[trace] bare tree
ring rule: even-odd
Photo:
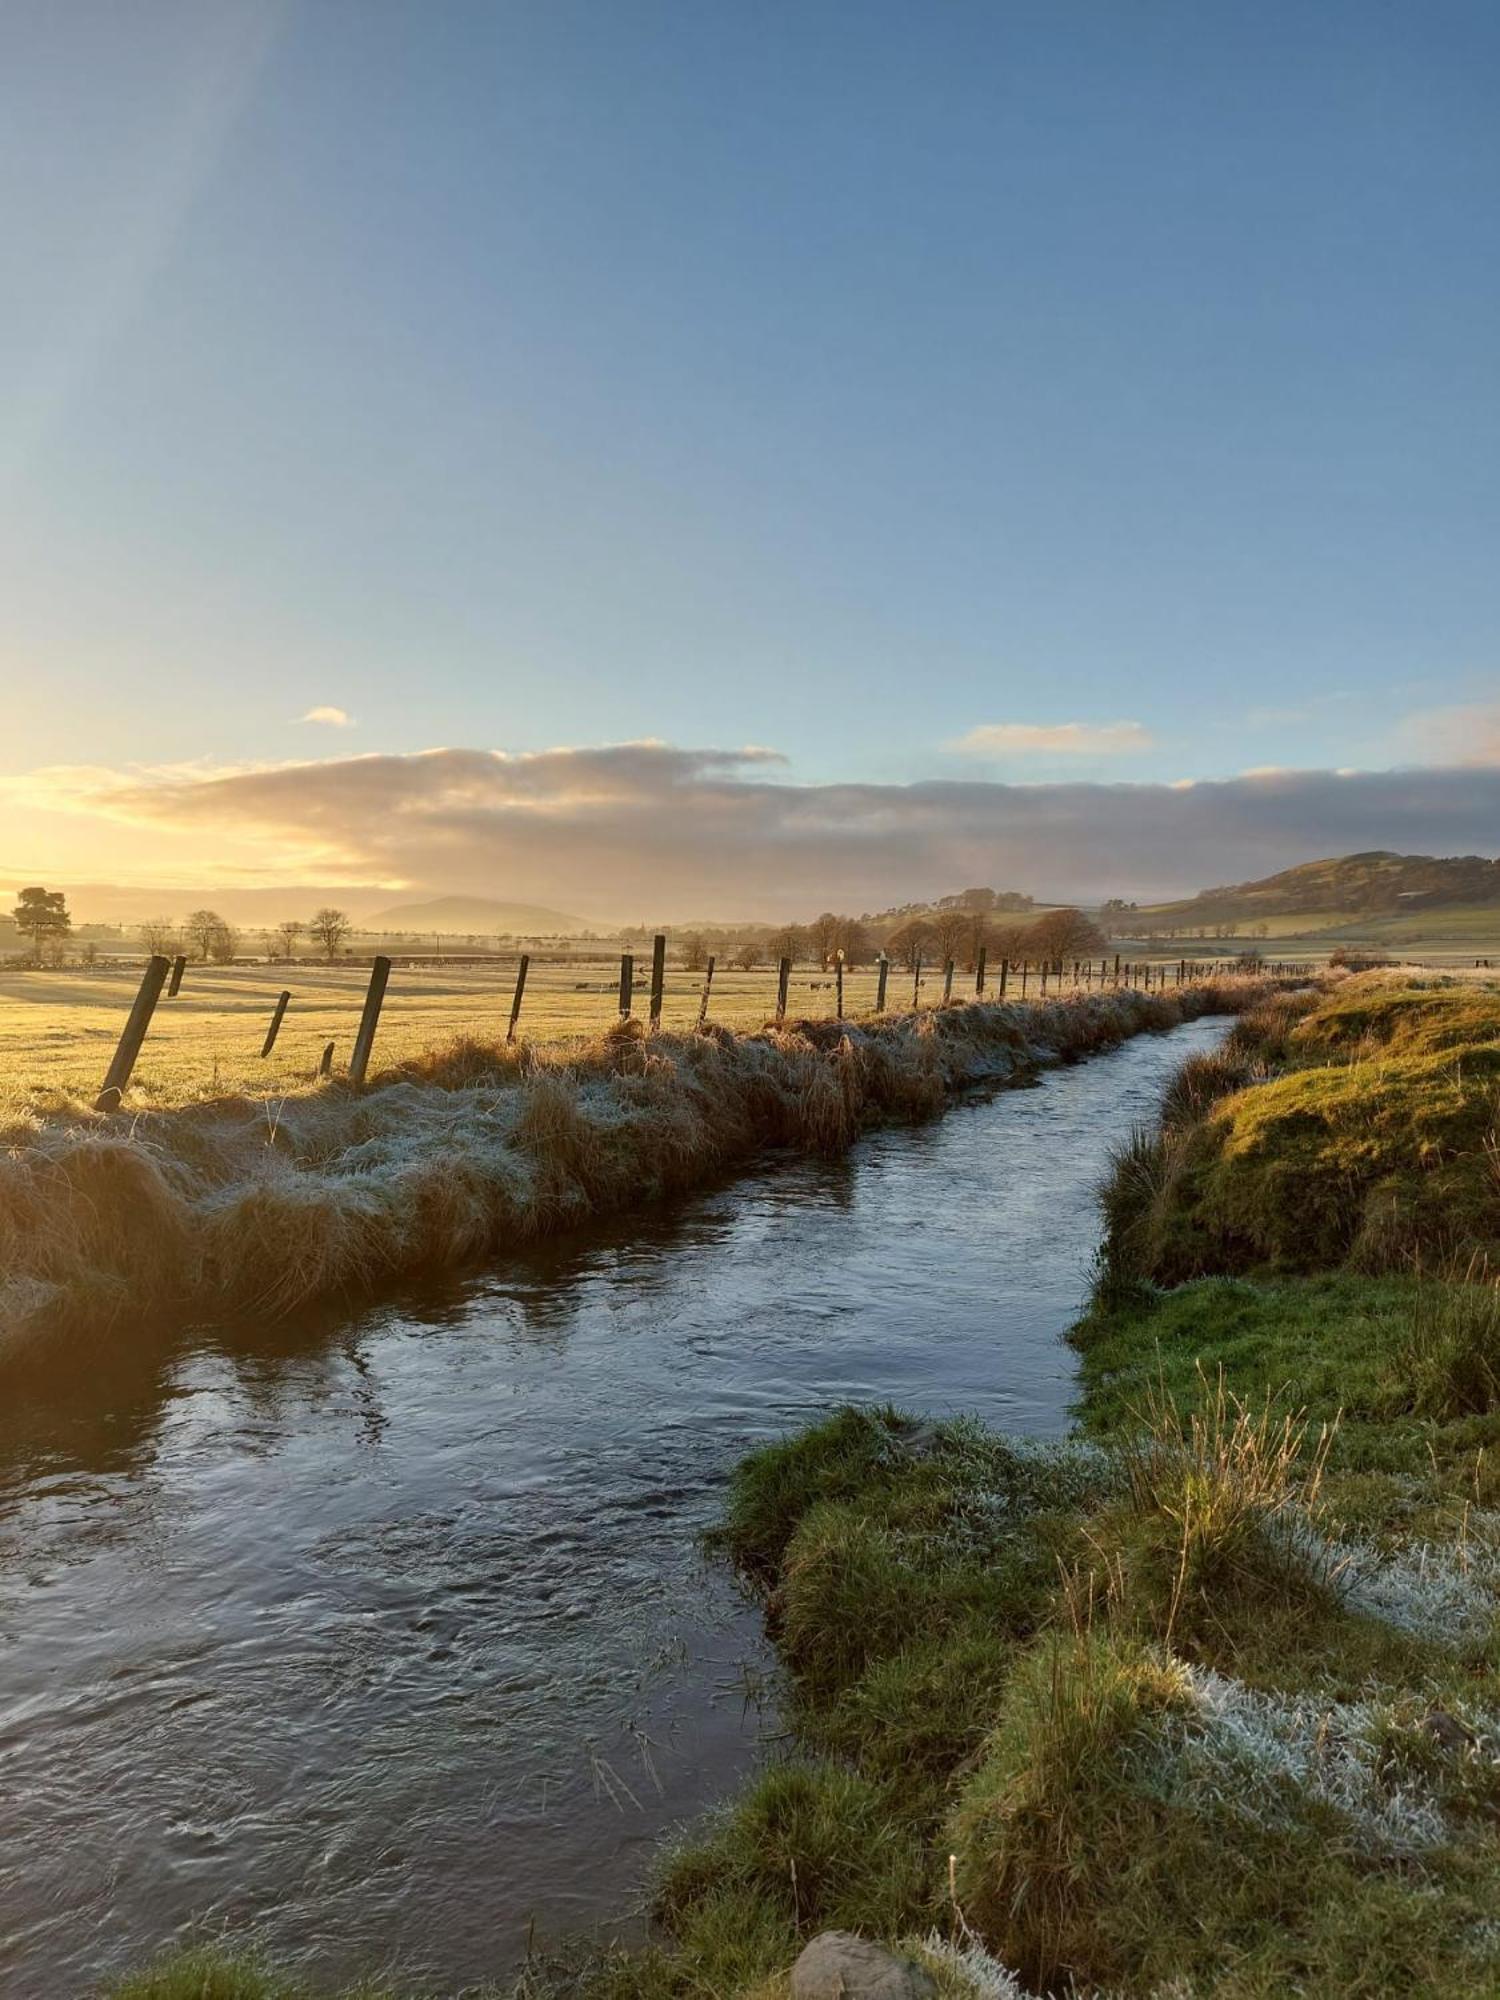
[[[351,922],[346,912],[329,905],[315,911],[308,926],[309,933],[325,952],[327,959],[331,962],[337,957],[352,928]]]
[[[295,920],[287,920],[280,923],[275,929],[273,949],[274,954],[284,961],[290,961],[295,955],[297,942],[304,930],[303,924]]]
[[[970,916],[964,911],[952,909],[939,911],[932,919],[930,927],[935,958],[941,963],[962,958],[970,927]]]
[[[1107,947],[1107,939],[1099,926],[1078,909],[1069,907],[1048,912],[1029,927],[1030,955],[1035,959],[1048,961],[1078,959],[1103,954]]]
[[[684,969],[695,972],[703,970],[708,954],[708,942],[701,932],[694,931],[684,934],[677,942]]]
[[[148,956],[175,956],[178,944],[178,933],[176,928],[165,916],[146,919],[139,927],[140,940]]]
[[[748,972],[756,969],[761,963],[764,953],[761,941],[750,935],[739,942],[734,954],[733,963],[737,969]]]
[[[933,942],[932,926],[923,921],[914,920],[897,928],[886,941],[886,953],[900,966],[909,971],[915,970],[919,959],[927,959],[931,953]]]
[[[773,932],[767,941],[768,952],[775,959],[786,958],[794,964],[808,955],[810,949],[809,932],[801,926],[790,925]]]
[[[817,959],[820,969],[826,970],[832,956],[838,945],[838,936],[841,919],[829,911],[818,916],[808,928],[807,934],[812,953]]]
[[[842,952],[846,966],[853,968],[867,964],[875,954],[869,933],[861,920],[851,917],[839,917],[833,945],[836,950]]]
[[[222,916],[211,909],[200,909],[190,913],[184,924],[184,938],[195,955],[204,963],[219,956],[218,950],[228,927]]]

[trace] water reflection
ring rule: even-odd
[[[193,1919],[229,1924],[330,1982],[393,1961],[445,1988],[503,1974],[535,1916],[545,1931],[622,1908],[660,1831],[730,1785],[756,1749],[742,1670],[759,1659],[759,1623],[694,1547],[731,1465],[745,1447],[845,1398],[977,1409],[1005,1425],[1055,1432],[1065,1424],[1071,1371],[1056,1337],[1076,1312],[1094,1239],[1091,1191],[1109,1135],[1148,1111],[1170,1066],[1218,1031],[1199,1023],[915,1131],[875,1135],[843,1162],[789,1161],[667,1213],[623,1218],[473,1274],[426,1282],[356,1317],[321,1312],[294,1326],[202,1328],[155,1351],[59,1368],[0,1416],[0,1799],[0,1990],[57,2000],[144,1956]]]

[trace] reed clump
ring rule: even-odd
[[[0,1366],[65,1334],[100,1336],[131,1322],[226,1309],[282,1315],[322,1297],[355,1297],[403,1275],[476,1257],[608,1211],[677,1195],[774,1146],[836,1155],[874,1123],[930,1118],[966,1084],[1016,1077],[1202,1012],[1246,1007],[1267,990],[1262,982],[1233,980],[1168,996],[1086,994],[1037,1005],[972,1003],[860,1022],[792,1021],[745,1035],[710,1026],[698,1032],[651,1033],[627,1020],[587,1047],[559,1052],[465,1038],[378,1074],[363,1092],[340,1080],[278,1101],[231,1098],[103,1118],[76,1107],[11,1127],[0,1160]]]

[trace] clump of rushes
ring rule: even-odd
[[[1426,1282],[1415,1287],[1407,1333],[1392,1358],[1391,1378],[1394,1398],[1419,1415],[1443,1419],[1488,1416],[1500,1410],[1500,1286],[1476,1273],[1466,1274],[1467,1282]]]
[[[1114,1615],[1145,1625],[1165,1644],[1197,1651],[1269,1614],[1327,1615],[1334,1603],[1332,1584],[1315,1530],[1319,1492],[1332,1433],[1324,1427],[1311,1441],[1307,1419],[1276,1408],[1269,1396],[1256,1408],[1242,1402],[1227,1389],[1222,1372],[1214,1383],[1202,1378],[1197,1405],[1181,1411],[1170,1392],[1151,1396],[1118,1449],[1125,1490],[1116,1509],[1089,1534],[1090,1553],[1101,1556],[1102,1587],[1115,1598]]]

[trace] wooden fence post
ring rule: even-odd
[[[170,969],[169,961],[163,956],[152,956],[147,963],[141,984],[95,1106],[95,1111],[108,1112],[118,1109]]]
[[[998,998],[1002,999],[1006,998],[1010,965],[1008,957],[1002,956],[998,991]]]
[[[982,944],[977,948],[976,959],[976,983],[975,987],[976,997],[982,997],[985,990],[987,948]]]
[[[1114,956],[1113,977],[1113,984],[1117,989],[1120,983],[1120,975],[1121,965],[1120,956],[1117,952]]]
[[[171,976],[166,998],[175,998],[180,990],[187,962],[185,955],[179,955],[172,962]]]
[[[943,996],[945,1004],[951,1000],[955,966],[954,960],[950,958],[945,963]]]
[[[844,1010],[844,952],[840,950],[836,953],[835,964],[836,1008],[836,1018],[842,1021]]]
[[[261,1051],[261,1059],[268,1058],[274,1046],[291,997],[290,990],[283,990],[279,997],[266,1033]]]
[[[507,1043],[513,1042],[522,1007],[524,993],[529,967],[529,954],[523,954],[519,958],[516,982],[506,1038]]]
[[[1047,991],[1047,985],[1049,962],[1045,960],[1040,963],[1040,996],[1045,998]]]
[[[715,955],[710,954],[707,959],[704,982],[701,996],[698,1020],[701,1026],[706,1019],[716,960]]]
[[[914,955],[913,980],[913,1011],[918,1008],[920,1000],[920,992],[922,961],[921,952],[917,951]]]
[[[877,961],[877,989],[875,1011],[881,1013],[885,1012],[889,963],[886,954],[881,953]]]
[[[621,960],[619,986],[619,1014],[627,1019],[631,1014],[633,1005],[634,954],[627,952],[622,954]]]
[[[784,1021],[787,1010],[791,961],[789,957],[781,957],[778,962],[778,976],[775,1018],[777,1025],[781,1025]]]
[[[1021,966],[1021,997],[1025,999],[1027,992],[1027,986],[1030,961],[1023,959]]]
[[[330,1077],[332,1069],[335,1044],[331,1041],[325,1045],[318,1067],[317,1074],[320,1077]]]
[[[370,980],[350,1062],[350,1078],[358,1087],[365,1079],[391,967],[390,958],[377,955],[373,960]]]
[[[666,939],[665,934],[656,934],[653,940],[653,951],[650,996],[650,1026],[653,1031],[659,1030],[664,996],[664,986]]]

